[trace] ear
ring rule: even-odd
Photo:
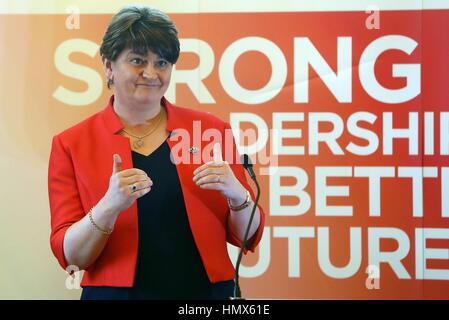
[[[104,69],[105,74],[107,79],[113,79],[112,61],[111,61],[104,57],[102,57],[103,71]]]

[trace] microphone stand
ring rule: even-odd
[[[251,213],[250,217],[249,222],[246,229],[242,246],[240,250],[238,258],[236,264],[235,277],[235,281],[234,296],[230,300],[245,300],[241,296],[241,292],[239,284],[239,269],[244,250],[246,247],[250,228],[260,196],[260,187],[256,178],[256,176],[252,168],[252,164],[248,164],[248,158],[246,157],[244,165],[245,168],[248,172],[251,178],[255,184],[257,189],[257,193],[256,197]]]

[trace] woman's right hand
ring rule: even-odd
[[[145,171],[135,168],[122,170],[122,160],[118,154],[113,154],[113,170],[110,178],[109,187],[105,195],[102,200],[102,204],[117,214],[125,210],[131,206],[135,200],[143,196],[149,192],[153,183],[146,173]],[[135,190],[133,192],[133,186],[135,186]]]

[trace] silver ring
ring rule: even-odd
[[[137,187],[134,183],[131,188],[133,193],[134,192],[137,190]]]
[[[221,176],[219,174],[218,177],[218,181],[216,182],[220,183],[221,182],[220,179],[221,181]]]

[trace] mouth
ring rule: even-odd
[[[152,87],[160,87],[160,84],[145,84],[139,83],[135,85],[137,86]]]

